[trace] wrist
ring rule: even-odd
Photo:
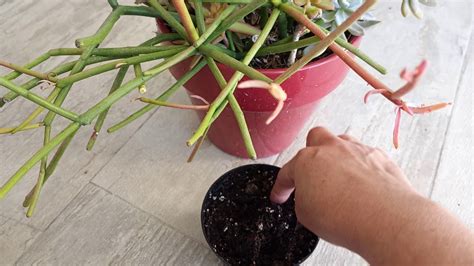
[[[386,193],[387,197],[383,200],[369,218],[361,232],[360,239],[353,248],[356,252],[366,259],[371,264],[383,264],[389,262],[395,262],[403,257],[408,258],[407,250],[410,246],[410,244],[422,223],[419,219],[429,213],[435,206],[432,202],[414,191],[400,191],[400,193]]]

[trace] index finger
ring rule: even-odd
[[[337,142],[339,139],[333,134],[330,131],[323,127],[315,127],[310,130],[307,136],[306,146],[309,147],[314,146],[318,146],[335,142]]]
[[[270,199],[272,202],[280,204],[286,202],[291,194],[294,190],[295,186],[291,169],[292,169],[292,160],[286,164],[281,168],[279,172],[276,180],[271,192]]]

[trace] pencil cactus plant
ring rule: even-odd
[[[44,131],[43,146],[15,173],[0,187],[0,198],[4,198],[35,164],[41,164],[36,184],[25,198],[23,205],[27,208],[27,216],[32,216],[43,186],[53,173],[77,131],[84,126],[94,123],[94,131],[87,145],[88,150],[92,149],[109,111],[115,103],[137,89],[144,94],[148,82],[171,67],[191,57],[195,57],[195,63],[189,71],[174,84],[155,99],[139,98],[146,104],[126,118],[108,129],[109,133],[115,132],[159,105],[178,108],[208,110],[199,126],[189,138],[186,145],[193,146],[205,137],[208,129],[228,104],[234,112],[249,158],[257,158],[245,119],[233,93],[244,75],[255,81],[243,83],[238,87],[254,86],[264,88],[279,101],[278,107],[267,121],[272,122],[287,98],[281,85],[289,77],[327,49],[333,52],[373,88],[367,95],[380,94],[397,106],[397,126],[402,111],[410,114],[423,113],[445,107],[445,103],[428,106],[409,106],[400,98],[414,88],[426,66],[425,62],[413,72],[404,71],[401,76],[408,83],[400,89],[392,89],[376,78],[349,54],[357,56],[370,66],[382,73],[386,70],[340,36],[358,22],[377,0],[355,1],[358,7],[344,13],[344,20],[337,19],[337,27],[326,27],[316,23],[324,12],[334,12],[335,4],[326,0],[312,0],[300,6],[291,1],[271,0],[175,0],[168,1],[140,0],[135,6],[121,5],[115,0],[108,0],[112,11],[94,35],[75,40],[76,48],[59,48],[50,50],[25,65],[21,65],[0,61],[0,65],[12,69],[11,73],[0,77],[0,85],[11,91],[0,99],[0,107],[20,96],[37,105],[37,109],[23,121],[11,128],[0,128],[0,133],[5,134],[40,129]],[[172,31],[154,36],[145,42],[132,47],[106,48],[99,47],[121,16],[142,16],[162,19]],[[116,71],[116,77],[107,94],[81,114],[62,106],[76,83],[109,71]],[[212,102],[199,105],[186,105],[168,102],[171,96],[207,64],[222,90]],[[312,47],[293,63],[277,79],[271,79],[249,65],[256,56],[288,52],[308,46]],[[34,67],[55,56],[75,56],[79,58],[59,65],[46,72],[35,71]],[[54,137],[51,133],[58,115],[71,122]],[[293,42],[288,33],[299,27],[312,36]],[[217,65],[216,61],[235,69],[233,76],[228,80],[224,79]],[[52,86],[50,94],[44,98],[35,93],[34,89],[41,86]],[[22,75],[31,76],[30,80],[22,84],[17,84],[15,79]],[[148,69],[142,69],[141,63],[156,62],[155,66]],[[125,81],[125,74],[130,70],[136,74],[132,79]],[[394,143],[397,144],[398,128],[394,132]],[[257,19],[252,23],[252,17]]]

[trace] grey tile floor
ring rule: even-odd
[[[32,218],[25,218],[21,202],[35,181],[34,170],[0,203],[0,264],[130,264],[211,265],[219,262],[204,243],[199,224],[200,203],[206,190],[213,180],[230,168],[250,162],[226,155],[206,141],[194,163],[185,163],[189,150],[183,143],[197,125],[197,118],[176,110],[162,109],[146,116],[118,133],[101,135],[93,152],[86,152],[84,147],[92,129],[81,129],[53,177],[44,188],[37,212]],[[368,86],[351,72],[342,85],[323,101],[292,146],[278,156],[262,159],[257,162],[281,165],[290,159],[304,144],[306,131],[313,126],[323,125],[338,133],[348,132],[369,145],[381,147],[396,160],[419,191],[451,210],[473,228],[472,128],[473,48],[473,1],[440,1],[439,6],[426,12],[424,20],[401,18],[398,0],[379,2],[374,12],[384,22],[368,31],[361,48],[390,69],[383,81],[393,86],[401,85],[397,74],[404,66],[413,67],[423,58],[430,59],[430,66],[417,91],[408,96],[415,102],[452,101],[453,107],[427,115],[403,118],[400,138],[401,148],[396,150],[391,147],[393,108],[383,99],[374,96],[368,105],[363,105],[362,98]],[[110,10],[106,1],[81,0],[67,1],[0,0],[0,59],[22,63],[53,47],[72,47],[75,38],[93,34]],[[40,146],[41,134],[37,130],[14,135],[1,135],[0,140],[0,183],[4,182]],[[121,20],[104,46],[122,46],[135,44],[153,35],[154,23],[151,19],[126,18]],[[113,77],[106,74],[96,80],[75,85],[72,100],[66,103],[68,107],[80,110],[93,102],[96,96],[106,93]],[[306,264],[344,264],[351,265],[365,263],[360,257],[323,241]],[[35,108],[22,98],[0,109],[0,127],[13,126]],[[112,110],[108,123],[112,123],[129,114],[140,104],[123,100]],[[174,81],[168,73],[149,84],[150,93],[161,91]],[[186,101],[184,93],[178,93],[175,101]],[[65,59],[56,58],[53,64]],[[7,72],[0,68],[0,75]]]

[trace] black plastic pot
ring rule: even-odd
[[[204,235],[208,244],[218,257],[230,265],[296,265],[302,263],[314,250],[318,242],[319,238],[297,222],[294,206],[294,200],[293,196],[285,203],[281,205],[273,204],[268,198],[280,168],[275,166],[260,164],[253,164],[236,168],[222,175],[209,189],[204,199],[201,212],[201,222]]]

